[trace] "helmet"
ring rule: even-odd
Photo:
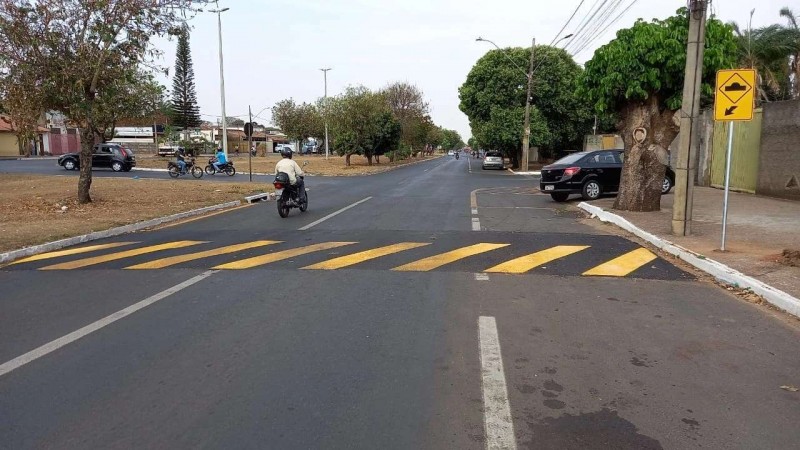
[[[280,153],[282,157],[287,158],[291,158],[293,153],[291,148],[289,147],[282,147]]]

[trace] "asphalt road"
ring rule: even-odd
[[[800,329],[793,322],[742,301],[623,238],[585,224],[572,204],[557,204],[536,191],[536,179],[480,169],[475,160],[445,158],[369,177],[307,179],[311,209],[280,220],[273,201],[159,229],[96,242],[0,268],[0,448],[123,448],[428,449],[534,448],[538,449],[799,448],[800,393],[780,388],[800,385]]]

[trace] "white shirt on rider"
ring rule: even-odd
[[[278,172],[283,172],[288,174],[290,181],[290,185],[295,185],[297,181],[297,177],[305,175],[304,174],[300,166],[293,160],[289,158],[284,158],[276,164],[275,173],[276,176]]]

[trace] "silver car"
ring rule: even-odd
[[[496,168],[502,170],[504,169],[504,159],[502,153],[495,151],[488,151],[485,155],[482,165],[482,169],[485,170],[488,168]]]

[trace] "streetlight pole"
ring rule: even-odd
[[[327,92],[327,72],[331,70],[331,68],[324,68],[320,69],[324,74],[324,117],[325,139],[325,147],[326,159],[329,159],[329,153],[328,130],[328,115]]]
[[[219,47],[220,82],[222,119],[222,130],[223,128],[222,145],[223,151],[227,159],[228,152],[227,137],[227,121],[225,107],[225,97],[224,74],[223,51],[221,23],[221,13],[229,10],[229,8],[228,7],[221,9],[214,9],[209,11],[218,15],[218,25]]]

